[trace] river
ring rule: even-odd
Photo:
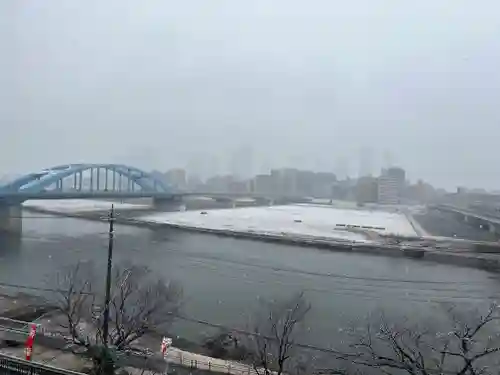
[[[321,250],[200,234],[169,229],[151,229],[117,225],[114,262],[127,260],[146,265],[159,275],[178,281],[183,285],[185,297],[185,313],[195,318],[229,326],[244,328],[252,311],[259,308],[259,298],[281,298],[294,292],[304,290],[313,307],[308,319],[309,333],[304,340],[319,346],[329,346],[339,329],[370,313],[381,311],[399,317],[407,316],[416,321],[427,321],[443,315],[446,305],[453,303],[460,307],[479,306],[499,294],[499,281],[495,275],[479,270],[400,258],[329,252]],[[78,219],[57,217],[24,212],[22,239],[18,240],[5,236],[0,238],[0,283],[44,286],[49,275],[62,266],[81,260],[92,260],[105,267],[107,247],[107,224]],[[215,331],[205,326],[184,322],[177,322],[173,332],[190,339],[199,339]]]

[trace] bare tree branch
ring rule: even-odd
[[[91,316],[90,312],[94,309],[96,299],[92,284],[94,277],[94,265],[91,263],[81,263],[65,267],[55,274],[55,280],[58,290],[53,301],[50,303],[65,317],[60,323],[61,327],[67,330],[72,344],[89,348],[92,342],[85,330],[84,324]]]
[[[118,350],[127,350],[141,337],[152,330],[167,328],[177,314],[180,307],[182,291],[179,286],[154,277],[148,268],[129,264],[120,264],[114,267],[114,271],[110,305],[110,327],[108,340],[111,346]],[[104,343],[103,330],[103,323],[104,299],[95,286],[96,274],[94,264],[90,263],[80,263],[61,269],[55,276],[55,281],[58,292],[53,300],[49,301],[62,316],[60,326],[66,331],[68,338],[75,350],[85,349],[92,357],[95,353],[91,352]]]
[[[499,328],[496,323],[499,318],[497,305],[492,305],[484,316],[480,316],[468,314],[468,319],[461,319],[454,314],[455,309],[449,310],[452,317],[451,330],[447,333],[438,333],[415,326],[389,324],[383,315],[377,327],[371,322],[360,335],[358,329],[350,330],[350,336],[356,338],[349,346],[349,350],[341,351],[335,356],[342,362],[358,365],[358,369],[370,369],[370,374],[381,374],[385,373],[394,374],[425,375],[458,375],[499,374],[500,362],[500,341]]]
[[[252,363],[255,370],[258,374],[267,375],[279,375],[284,374],[301,373],[304,369],[305,365],[305,361],[297,350],[296,344],[296,340],[299,335],[299,329],[311,307],[309,303],[305,300],[303,293],[299,293],[286,300],[270,302],[264,304],[254,318],[254,322],[252,322],[252,334],[246,337],[249,359]]]
[[[174,283],[167,283],[162,280],[152,279],[148,268],[134,265],[124,265],[116,268],[114,279],[114,292],[110,308],[113,329],[110,335],[111,343],[120,350],[127,347],[146,333],[154,329],[165,329],[173,320],[179,309],[182,292],[180,287]]]

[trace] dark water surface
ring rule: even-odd
[[[396,316],[406,316],[421,323],[444,316],[443,303],[454,303],[461,307],[480,306],[499,295],[500,285],[497,277],[484,271],[406,259],[329,252],[320,250],[214,236],[166,229],[156,230],[117,225],[114,262],[127,260],[146,265],[158,274],[182,283],[185,293],[185,313],[195,318],[229,326],[244,328],[251,312],[259,307],[258,298],[282,298],[294,292],[304,290],[313,307],[308,322],[311,332],[305,340],[320,346],[330,345],[338,330],[356,318],[361,318],[372,312],[381,310]],[[4,237],[0,238],[0,282],[5,283],[44,286],[47,277],[59,267],[81,260],[92,260],[104,266],[106,261],[107,243],[107,224],[68,218],[54,217],[26,212],[25,216],[37,217],[23,220],[23,235],[20,240]],[[214,332],[209,327],[180,321],[175,327],[175,332],[192,340]]]

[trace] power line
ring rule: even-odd
[[[256,264],[209,256],[199,255],[193,256],[177,251],[173,251],[165,250],[165,252],[177,253],[185,257],[189,257],[228,263],[237,265],[241,265],[270,270],[280,272],[284,272],[298,274],[302,274],[310,276],[350,280],[381,282],[420,284],[454,285],[463,285],[467,286],[472,285],[487,285],[482,282],[450,281],[423,280],[407,279],[385,278],[372,277],[352,276],[343,274],[306,271],[298,269],[270,266],[262,264]]]
[[[336,273],[328,273],[308,271],[300,270],[300,269],[271,266],[263,264],[257,264],[246,262],[238,261],[220,257],[198,254],[194,256],[186,253],[180,250],[165,250],[162,252],[168,252],[177,254],[184,257],[188,257],[197,259],[210,260],[238,265],[248,266],[262,269],[266,269],[278,272],[284,272],[296,274],[301,274],[311,276],[340,279],[365,281],[398,283],[448,285],[462,285],[466,286],[475,285],[487,285],[483,282],[465,281],[449,281],[427,280],[403,279],[376,277],[372,277],[354,276]]]
[[[373,293],[377,291],[362,288],[358,289],[354,288],[336,288],[332,290],[311,288],[301,288],[306,292],[316,292],[331,295],[354,297],[361,299],[380,301],[390,298],[412,302],[440,304],[449,302],[458,303],[468,303],[494,301],[496,297],[500,298],[498,295],[488,296],[465,296],[425,295],[417,298],[399,294],[387,295],[374,295]],[[55,293],[65,293],[68,291],[61,289],[37,287],[35,286],[5,283],[0,282],[0,287],[18,289]],[[246,280],[247,282],[254,283],[259,283],[259,281]],[[94,295],[97,293],[90,293],[83,293]]]
[[[61,216],[57,215],[53,216],[33,216],[35,215],[26,216],[22,215],[24,216],[9,216],[9,218],[16,219],[51,219],[49,220],[56,219],[89,219],[96,220],[96,218],[77,216]],[[51,214],[46,214],[49,215]]]
[[[412,289],[406,290],[390,285],[372,285],[354,285],[354,287],[335,286],[335,289],[322,289],[306,287],[300,287],[305,291],[320,292],[330,294],[342,294],[337,291],[351,292],[372,293],[381,291],[386,292],[383,288],[391,290],[396,289],[396,291],[406,294],[418,294],[414,292],[442,292],[453,291],[457,289]],[[460,295],[441,295],[439,294],[426,296],[430,298],[455,299],[471,299],[490,300],[496,297],[500,297],[500,295],[494,294],[483,296],[476,295],[470,296],[464,296],[465,293],[474,293],[481,292],[478,290],[456,290],[464,293]],[[6,287],[39,291],[56,292],[64,292],[64,290],[59,289],[39,287],[28,285],[0,282],[0,287]],[[267,283],[267,281],[247,279],[226,274],[221,273],[217,270],[213,270],[218,274],[225,277],[241,280],[248,283],[252,283],[256,284],[261,283]],[[274,283],[289,285],[291,284],[278,281],[271,281]],[[415,301],[420,301],[425,302],[425,299],[415,299]],[[371,298],[374,299],[381,299],[379,298]]]
[[[256,264],[217,257],[198,254],[195,256],[190,255],[178,250],[164,250],[164,252],[174,253],[189,258],[209,260],[259,268],[266,269],[277,272],[283,272],[320,277],[364,281],[381,282],[400,283],[440,285],[463,285],[467,286],[476,285],[487,285],[483,282],[465,281],[449,281],[427,280],[403,279],[376,277],[368,277],[356,276],[334,273],[327,273],[308,271],[298,269],[272,266],[261,264]],[[49,217],[39,217],[43,219],[52,219]],[[58,217],[61,218],[68,218],[66,217]],[[105,219],[102,220],[104,223]]]
[[[483,291],[476,289],[436,288],[416,288],[404,289],[399,285],[385,284],[347,284],[347,282],[336,280],[332,289],[324,288],[297,286],[299,288],[307,292],[320,293],[330,295],[340,295],[373,300],[385,300],[388,298],[396,298],[414,302],[429,303],[442,303],[452,301],[461,302],[484,301],[492,301],[496,299],[500,299],[500,295],[494,294],[478,295]],[[195,266],[209,268],[215,273],[226,278],[236,279],[251,284],[265,284],[268,282],[263,280],[250,279],[240,276],[230,275],[207,265],[202,264]],[[0,287],[13,288],[49,292],[65,292],[64,290],[0,282]],[[462,292],[458,295],[436,294],[432,292],[451,292],[453,291]],[[286,283],[279,280],[273,280],[272,283],[290,286],[290,283]],[[188,268],[185,266],[178,266],[181,268]]]
[[[471,284],[484,286],[489,284],[481,283],[444,282],[436,281],[414,280],[399,279],[354,277],[346,275],[314,273],[300,270],[272,267],[244,262],[238,262],[215,257],[191,256],[182,252],[182,256],[194,258],[195,259],[212,260],[234,264],[266,269],[283,272],[328,277],[335,279],[335,283],[341,285],[340,287],[336,286],[334,291],[314,288],[305,288],[314,291],[326,292],[335,295],[335,291],[364,292],[376,292],[382,289],[396,289],[402,293],[411,294],[415,294],[415,292],[445,292],[456,291],[464,293],[474,293],[477,295],[472,297],[456,296],[444,296],[440,295],[435,297],[478,299],[477,293],[481,293],[484,290],[474,289],[457,289],[457,285],[469,286]],[[241,275],[237,277],[221,272],[221,269],[212,267],[205,263],[200,263],[194,266],[197,267],[209,268],[214,272],[222,276],[242,280],[248,283],[256,283],[264,281],[247,279]],[[36,290],[36,287],[17,284],[4,284],[4,286],[16,287]],[[407,284],[411,284],[411,289],[404,289],[405,287],[397,284],[401,282]],[[353,284],[352,279],[363,282],[370,282],[363,284]],[[499,296],[490,294],[484,299],[490,299]],[[373,284],[374,281],[381,284]],[[430,283],[429,287],[423,287]],[[191,267],[189,265],[181,267]],[[436,283],[440,287],[434,286]],[[281,281],[272,281],[278,283]],[[179,253],[177,250],[173,252]],[[418,285],[421,287],[414,287]],[[435,296],[428,296],[431,298]]]
[[[399,285],[396,282],[392,283],[385,282],[378,284],[374,284],[368,279],[369,283],[357,284],[350,280],[345,280],[335,277],[333,283],[335,290],[359,291],[374,292],[385,289],[394,290],[404,293],[415,294],[415,292],[461,292],[460,298],[463,298],[464,293],[484,293],[484,289],[466,289],[461,286],[459,288],[450,281],[450,288],[446,283],[444,287],[431,285],[428,287],[419,283],[414,283],[419,286],[414,288],[414,284]],[[197,268],[209,268],[211,272],[224,277],[231,278],[250,283],[267,283],[267,281],[256,279],[250,279],[246,278],[246,274],[242,275],[240,272],[237,276],[222,272],[224,269],[211,266],[205,263],[200,262],[192,266],[190,265],[179,265],[176,267],[189,269],[190,267]],[[332,289],[319,289],[313,288],[310,290],[317,291],[332,292]],[[278,280],[272,280],[272,283],[282,283],[288,285],[291,283],[285,283]],[[495,297],[496,295],[488,294],[488,297]],[[258,269],[261,266],[255,265]],[[234,271],[234,267],[229,270]],[[301,272],[293,272],[297,274]],[[481,285],[488,285],[486,284],[478,284]]]
[[[258,334],[243,330],[232,327],[226,326],[220,324],[214,323],[180,314],[170,314],[174,317],[178,319],[211,327],[212,328],[224,329],[230,331],[242,334],[254,336],[258,336]],[[298,344],[296,346],[310,349],[319,350],[325,352],[330,351],[328,352],[333,352],[331,349],[316,347],[310,345],[302,344]],[[40,290],[52,292],[61,292],[62,290],[53,289],[47,288],[42,288],[30,287],[26,286],[22,288]],[[9,285],[3,283],[1,285]]]
[[[259,337],[263,336],[257,333],[231,327],[198,319],[178,314],[173,314],[176,318],[198,324],[229,331],[245,335]],[[335,353],[339,353],[334,350],[326,348],[319,347],[312,345],[307,344],[303,344],[297,343],[295,346],[307,349],[324,352]],[[274,338],[266,337],[265,338],[272,339]]]
[[[229,259],[224,259],[216,257],[204,256],[198,256],[199,258],[204,259],[215,260],[223,262],[261,268],[279,272],[291,272],[297,274],[301,274],[320,277],[338,278],[350,280],[355,280],[381,282],[393,282],[417,284],[428,284],[451,285],[485,285],[483,283],[460,281],[447,281],[425,280],[403,279],[372,277],[353,276],[334,273],[310,272],[297,269],[289,268],[276,267],[264,265],[256,265],[251,263],[234,261]],[[79,219],[89,219],[96,220],[95,216],[91,218],[75,216],[19,216],[18,219],[66,219],[70,218]],[[106,221],[106,218],[102,218],[96,222],[101,222]],[[181,253],[178,251],[169,251],[173,253]],[[186,253],[182,255],[189,257]]]
[[[193,256],[177,250],[165,250],[165,252],[175,253],[185,257],[196,258],[246,266],[270,270],[276,272],[284,272],[318,277],[335,278],[342,280],[352,280],[378,282],[397,283],[402,283],[438,285],[463,285],[467,286],[476,285],[486,285],[482,282],[462,281],[448,281],[426,280],[404,279],[373,277],[352,276],[343,274],[306,271],[298,269],[270,266],[261,264],[259,265],[251,263],[231,260],[213,256],[199,255]],[[29,216],[23,218],[44,219],[52,219],[56,218],[61,219],[66,219],[69,217],[63,216]],[[75,217],[75,219],[86,219],[79,217]]]
[[[259,336],[258,333],[248,331],[232,327],[221,324],[215,323],[181,314],[171,314],[174,318],[189,322],[198,324],[227,331],[250,336]],[[43,288],[31,286],[23,286],[14,284],[0,283],[0,286],[12,287],[15,288],[35,290],[51,292],[68,292],[65,290],[49,288]],[[305,349],[327,353],[338,354],[338,351],[330,348],[326,348],[315,346],[314,345],[297,343],[295,346]],[[85,294],[95,294],[93,293],[82,293]]]
[[[26,285],[13,284],[9,283],[4,283],[0,282],[0,287],[12,288],[30,290],[36,291],[55,292],[63,292],[65,291],[61,289],[47,288],[38,287]]]
[[[197,324],[208,326],[214,328],[222,329],[242,334],[253,336],[258,336],[258,334],[252,332],[239,329],[232,327],[210,322],[204,320],[198,319],[184,315],[178,314],[169,314],[175,318]],[[328,351],[333,352],[331,349],[316,347],[310,345],[302,344],[298,344],[295,346],[312,349],[324,351],[324,352]],[[62,290],[43,288],[26,287],[26,288],[54,292],[61,292]],[[86,292],[82,294],[87,294]]]
[[[470,291],[466,290],[460,295],[441,295],[437,294],[431,295],[425,295],[424,292],[452,291],[452,289],[445,289],[443,290],[437,289],[394,290],[397,288],[390,285],[359,285],[359,288],[339,287],[334,285],[332,289],[311,287],[298,286],[298,288],[306,292],[312,292],[330,295],[343,295],[368,299],[373,300],[383,300],[391,297],[416,302],[430,302],[441,303],[447,300],[467,300],[465,302],[469,302],[483,300],[491,300],[500,299],[500,295],[496,294],[492,295],[467,295],[467,293],[477,293],[481,291]],[[248,279],[225,274],[215,271],[216,273],[225,277],[234,279],[251,284],[267,284],[268,282],[262,280]],[[281,284],[290,287],[289,283],[273,280],[272,284]],[[409,295],[419,297],[418,294],[422,294],[420,298],[413,298]],[[384,292],[393,292],[393,294],[388,295]],[[380,295],[373,295],[375,293]]]

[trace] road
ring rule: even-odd
[[[474,227],[468,223],[457,219],[456,215],[450,212],[445,212],[438,210],[428,210],[426,213],[414,215],[414,217],[428,233],[434,236],[440,236],[444,237],[459,238],[476,241],[496,241],[497,237],[494,233]]]

